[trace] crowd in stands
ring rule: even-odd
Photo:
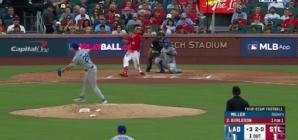
[[[245,3],[238,1],[235,9],[235,13],[233,15],[231,20],[231,24],[229,27],[230,33],[238,34],[249,33],[267,33],[265,34],[280,33],[286,34],[293,33],[298,33],[298,22],[297,18],[298,14],[298,4],[294,1],[290,1],[286,0],[283,2],[259,3],[255,3],[253,4],[249,3]]]
[[[169,3],[165,3],[164,1],[156,0],[152,1],[146,0],[72,0],[56,0],[54,4],[55,8],[54,13],[58,24],[55,26],[57,33],[64,34],[129,34],[133,31],[134,25],[142,25],[145,29],[145,34],[155,34],[158,32],[164,32],[167,34],[185,34],[204,33],[200,31],[198,25],[203,19],[199,10],[198,6],[194,0],[173,0]],[[14,30],[11,31],[7,29],[13,29],[19,25],[20,31],[20,32],[24,33],[26,32],[23,26],[18,23],[19,17],[9,11],[14,9],[10,6],[7,12],[1,15],[6,15],[0,20],[0,24],[3,28],[0,32],[5,33],[15,33]],[[6,22],[12,22],[13,24],[12,28],[9,28],[5,26],[10,24],[3,24]],[[16,33],[19,33],[17,29]]]

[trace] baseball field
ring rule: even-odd
[[[287,140],[297,140],[297,118],[298,114],[296,109],[298,105],[298,66],[286,65],[179,65],[185,73],[179,74],[157,74],[152,72],[143,77],[137,74],[130,65],[130,77],[124,78],[117,76],[121,69],[120,65],[98,65],[98,86],[110,104],[100,105],[101,101],[90,88],[87,94],[87,101],[83,103],[73,103],[73,99],[77,98],[81,91],[84,72],[79,66],[72,71],[68,71],[58,78],[56,71],[60,66],[50,66],[0,66],[0,91],[1,96],[0,107],[0,140],[108,140],[117,134],[116,129],[119,124],[125,124],[128,130],[127,134],[137,140],[222,140],[224,136],[223,121],[226,101],[232,97],[231,90],[234,85],[238,85],[242,92],[241,96],[247,100],[253,106],[286,106],[286,128]],[[91,112],[79,113],[79,108],[89,108]],[[91,113],[96,115],[91,117]]]

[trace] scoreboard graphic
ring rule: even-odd
[[[224,140],[286,140],[286,128],[285,121],[286,123],[285,116],[285,106],[254,106],[245,108],[245,111],[233,112],[224,112],[224,136],[225,136]]]

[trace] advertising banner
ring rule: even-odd
[[[200,0],[200,2],[199,6],[200,12],[207,13],[213,13],[213,9],[215,13],[234,13],[234,8],[236,4],[236,1],[234,0]]]
[[[0,57],[43,57],[62,56],[66,56],[66,51],[67,50],[63,49],[66,42],[66,39],[51,39],[43,38],[39,39],[37,38],[32,39],[28,38],[24,39],[14,38],[1,38],[0,40],[1,44]]]
[[[296,39],[294,38],[263,38],[259,37],[257,38],[241,38],[241,56],[255,56],[282,57],[296,57]]]
[[[67,52],[67,56],[74,56],[74,52],[71,49],[71,48],[70,44],[76,42],[80,44],[80,48],[83,49],[91,49],[90,53],[88,54],[91,56],[102,56],[106,57],[113,56],[123,56],[126,54],[128,47],[129,46],[118,39],[120,38],[116,37],[113,37],[109,38],[73,38],[67,39],[67,46],[66,50]],[[143,54],[143,41],[142,41],[140,53],[141,57]]]

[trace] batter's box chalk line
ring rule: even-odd
[[[173,75],[170,77],[171,79],[176,78],[176,77],[177,76]]]
[[[213,75],[208,75],[206,78],[206,79],[210,79],[212,76]]]
[[[110,79],[114,76],[113,75],[109,75],[111,76],[106,77],[106,79]]]

